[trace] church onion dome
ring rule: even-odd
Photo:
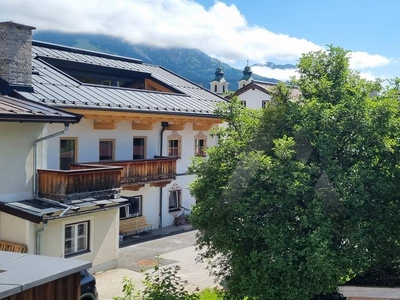
[[[221,66],[217,67],[213,81],[214,83],[214,81],[221,82],[225,81],[224,77],[223,79],[224,73],[225,72],[223,72],[221,67],[219,67]]]
[[[243,76],[240,80],[240,81],[244,80],[247,81],[252,80],[252,72],[251,67],[247,65],[244,69],[243,72]]]

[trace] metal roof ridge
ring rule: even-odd
[[[47,48],[63,51],[71,52],[85,55],[89,55],[104,58],[114,59],[128,62],[142,64],[143,62],[142,60],[128,57],[115,55],[91,50],[87,50],[80,48],[78,48],[62,45],[39,41],[33,40],[32,41],[32,46],[35,46]]]

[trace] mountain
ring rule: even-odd
[[[264,64],[255,64],[251,66],[262,66],[267,67],[271,69],[279,69],[283,70],[292,69],[296,69],[296,66],[292,64],[286,64],[282,65],[276,64],[272,62],[267,62]]]
[[[42,31],[38,31],[33,34],[33,39],[39,41],[96,51],[139,59],[146,63],[159,65],[194,82],[207,88],[210,88],[210,83],[214,77],[214,74],[219,63],[217,59],[213,58],[198,50],[182,48],[171,48],[167,49],[161,48],[157,48],[144,45],[134,45],[117,38],[103,35],[85,34],[72,34],[56,32]],[[231,88],[236,88],[237,83],[243,74],[243,70],[233,68],[226,64],[220,63],[224,72],[226,80],[231,84]],[[253,79],[273,82],[277,82],[276,79],[264,77],[254,74]]]

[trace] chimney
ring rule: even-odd
[[[11,85],[27,86],[31,85],[32,63],[32,31],[36,28],[20,24],[9,21],[10,22],[0,22],[0,77]]]

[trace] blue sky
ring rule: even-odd
[[[400,1],[394,0],[373,1],[363,0],[283,0],[279,1],[263,0],[253,1],[238,0],[234,1],[222,1],[229,5],[233,3],[246,18],[250,25],[257,25],[262,26],[276,33],[281,33],[300,38],[304,38],[319,45],[334,44],[348,49],[363,50],[390,56],[398,56],[398,47],[400,43],[400,36],[396,36],[396,30],[400,24],[399,12],[400,8]],[[196,1],[206,7],[210,7],[216,2],[212,0],[200,0]]]
[[[322,49],[329,43],[352,51],[351,66],[367,79],[399,77],[399,50],[400,38],[395,30],[400,27],[400,19],[397,15],[400,10],[400,1],[392,0],[373,1],[349,0],[246,0],[227,1],[201,0],[73,0],[65,1],[41,0],[40,7],[35,0],[2,0],[2,8],[0,12],[0,21],[12,21],[34,26],[39,30],[53,30],[67,32],[101,33],[118,37],[132,43],[139,43],[162,47],[186,47],[198,49],[235,67],[243,68],[248,58],[251,64],[271,61],[279,64],[296,63],[302,53]],[[253,71],[261,75],[283,79],[295,74],[294,70],[283,71],[254,66]]]

